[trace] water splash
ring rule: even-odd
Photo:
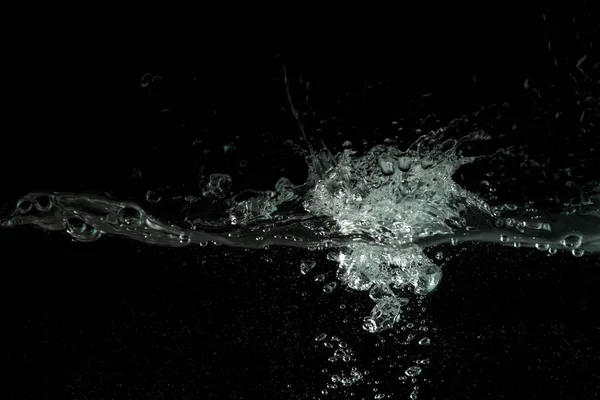
[[[462,149],[467,142],[490,140],[490,135],[477,130],[455,139],[454,122],[422,136],[405,150],[387,145],[377,145],[361,156],[351,149],[346,149],[334,156],[325,147],[308,158],[309,172],[307,182],[296,186],[287,178],[278,179],[272,191],[245,191],[228,197],[233,179],[225,174],[213,174],[200,197],[186,196],[180,206],[181,214],[169,214],[170,223],[154,217],[139,204],[91,194],[40,192],[30,193],[19,200],[10,216],[1,220],[2,227],[33,225],[49,230],[65,231],[75,240],[85,242],[95,241],[106,235],[117,235],[156,245],[175,247],[210,243],[249,248],[263,248],[274,245],[314,248],[340,248],[334,259],[338,264],[337,276],[341,283],[354,290],[368,291],[375,304],[362,327],[370,332],[379,332],[393,327],[407,301],[401,294],[405,289],[422,296],[436,289],[442,277],[442,266],[425,256],[423,249],[433,245],[466,241],[492,242],[519,247],[534,247],[552,254],[559,250],[569,251],[576,257],[600,251],[600,191],[595,185],[591,190],[578,188],[585,201],[564,203],[560,209],[542,210],[510,204],[492,204],[477,193],[468,190],[453,179],[460,166],[491,159],[506,152],[502,149],[488,155],[464,156]],[[160,198],[152,194],[149,205],[161,204]]]

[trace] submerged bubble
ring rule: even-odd
[[[32,201],[26,198],[22,199],[17,202],[16,211],[20,214],[25,214],[29,213],[32,209],[33,205]]]
[[[203,195],[209,197],[213,196],[219,198],[224,198],[228,195],[232,185],[232,179],[229,175],[225,174],[211,174],[209,177],[209,182],[203,190]]]
[[[324,333],[322,333],[318,335],[315,339],[315,341],[322,341],[326,339],[327,335]]]
[[[416,292],[420,294],[427,294],[433,291],[438,285],[442,277],[442,271],[440,267],[433,263],[429,263],[421,267],[421,269],[416,287],[415,288]]]
[[[305,275],[311,271],[316,265],[316,261],[312,260],[304,260],[306,261],[302,261],[300,265],[300,270],[301,274]]]
[[[576,257],[582,257],[584,254],[584,250],[582,249],[573,249],[572,251],[572,255]]]
[[[117,220],[120,225],[130,226],[134,225],[136,226],[142,223],[141,219],[141,215],[140,211],[134,208],[128,207],[124,207],[118,212],[117,216]]]
[[[97,240],[101,237],[101,232],[94,227],[77,218],[69,218],[66,222],[66,231],[70,234],[72,238],[78,241],[85,242],[91,242]]]
[[[422,368],[418,366],[411,366],[405,370],[405,374],[410,377],[413,377],[418,375],[421,374],[422,370]]]
[[[398,161],[398,167],[400,170],[405,172],[409,171],[411,167],[412,161],[410,158],[406,157],[400,157]]]
[[[337,284],[338,283],[334,281],[329,283],[325,285],[324,284],[323,291],[326,293],[330,293],[336,288]]]
[[[191,242],[191,238],[189,235],[185,234],[180,234],[178,238],[180,244],[185,245],[189,244]]]
[[[569,248],[574,248],[576,249],[580,247],[582,243],[583,238],[580,236],[576,234],[573,234],[566,236],[561,242],[564,247]]]
[[[545,251],[549,250],[550,246],[549,244],[545,243],[536,243],[535,245],[536,249],[540,250],[541,251]]]
[[[51,210],[53,206],[53,201],[51,197],[52,196],[44,195],[40,195],[35,198],[33,202],[34,205],[37,210],[43,212],[47,212]]]
[[[384,175],[392,175],[394,172],[394,168],[392,160],[389,158],[384,157],[380,157],[378,162],[381,170]]]
[[[148,201],[150,203],[157,203],[161,201],[161,197],[159,193],[155,191],[149,190],[146,193],[146,201]]]

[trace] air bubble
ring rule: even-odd
[[[541,251],[545,251],[549,250],[550,246],[549,244],[545,243],[536,243],[535,245],[536,249],[540,250]]]
[[[150,190],[149,189],[146,193],[146,201],[148,201],[150,203],[157,203],[161,201],[161,196],[157,192]]]
[[[213,196],[219,198],[224,198],[228,195],[232,185],[232,179],[229,175],[225,174],[211,174],[209,177],[209,181],[203,191],[203,195],[208,197]]]
[[[19,200],[16,207],[16,211],[21,214],[25,214],[29,213],[32,209],[33,207],[33,203],[28,199],[22,199],[20,200]]]
[[[576,257],[582,257],[584,254],[584,250],[582,249],[573,249],[572,251],[572,255]]]
[[[38,211],[45,212],[47,212],[51,210],[53,206],[53,202],[51,197],[46,195],[40,195],[42,196],[37,196],[33,203],[35,207]]]
[[[322,341],[326,339],[327,335],[324,333],[322,333],[318,335],[315,339],[315,341]]]
[[[323,290],[325,293],[329,293],[333,292],[333,291],[336,287],[337,286],[337,282],[334,281],[329,283],[325,285],[324,284]]]
[[[422,368],[418,366],[412,366],[408,368],[407,368],[405,372],[406,375],[410,377],[418,376],[422,372]]]
[[[185,234],[180,234],[179,237],[179,243],[185,245],[189,244],[191,242],[191,238],[189,235]]]
[[[316,265],[316,261],[312,260],[304,260],[306,261],[302,261],[300,265],[300,271],[302,275],[305,275],[311,271]]]
[[[141,213],[137,209],[129,207],[123,207],[117,214],[117,222],[122,226],[139,226],[141,223]]]
[[[420,164],[423,169],[427,169],[433,166],[434,164],[434,160],[429,157],[424,157],[426,158],[422,159]]]
[[[572,248],[576,249],[581,246],[583,238],[581,236],[574,234],[565,237],[561,242],[564,247],[568,248]]]
[[[392,175],[394,172],[394,168],[392,160],[388,158],[384,157],[380,157],[378,162],[381,170],[384,175]]]
[[[420,294],[427,294],[433,291],[438,285],[441,280],[442,276],[442,271],[440,267],[432,263],[428,263],[421,267],[415,289],[416,292]]]
[[[91,242],[97,240],[101,237],[102,233],[92,226],[77,218],[69,218],[66,222],[66,231],[70,234],[72,238],[78,241],[85,242]]]

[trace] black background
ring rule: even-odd
[[[2,205],[9,205],[30,190],[106,191],[123,198],[142,199],[146,189],[170,185],[183,192],[196,189],[200,167],[236,169],[240,158],[249,158],[249,172],[239,180],[255,188],[269,187],[283,173],[300,183],[307,173],[303,161],[284,146],[285,139],[298,141],[299,133],[291,115],[279,111],[286,104],[281,65],[285,64],[293,81],[300,76],[315,83],[323,112],[344,92],[358,93],[381,81],[395,88],[393,100],[401,104],[430,91],[436,94],[431,107],[443,118],[454,118],[492,102],[521,101],[523,80],[533,76],[540,81],[553,79],[553,56],[577,59],[575,31],[594,33],[594,21],[581,17],[590,6],[581,3],[568,10],[525,9],[507,4],[482,8],[454,7],[401,12],[384,22],[382,16],[346,21],[341,15],[332,20],[292,22],[292,18],[253,20],[244,24],[224,18],[211,24],[208,17],[179,35],[160,23],[149,23],[132,37],[104,28],[84,38],[71,29],[40,33],[31,45],[17,46],[8,86],[15,89],[8,112],[15,122],[4,132],[2,167]],[[0,381],[3,398],[68,399],[251,399],[318,399],[325,384],[326,355],[312,340],[320,332],[338,332],[350,345],[370,304],[366,295],[339,290],[327,297],[313,280],[298,277],[300,259],[314,257],[332,281],[333,263],[303,250],[250,251],[213,248],[162,249],[110,237],[91,244],[71,243],[66,236],[34,230],[0,230],[4,273],[0,324],[5,340],[2,360],[9,371]],[[419,398],[454,399],[549,398],[594,400],[600,393],[598,284],[600,280],[598,257],[547,256],[537,252],[477,245],[460,252],[451,247],[442,251],[456,255],[447,264],[441,286],[430,298],[428,318],[437,331],[432,337],[431,364]],[[238,146],[234,155],[204,156],[202,148],[216,149],[232,141]],[[145,72],[164,78],[149,90],[139,87]],[[374,339],[355,339],[364,345],[364,364],[371,362]],[[380,364],[372,368],[379,381],[397,382]],[[353,389],[359,397],[373,398],[368,387]],[[364,108],[358,108],[356,118],[375,118]],[[549,37],[559,50],[553,55],[546,50]],[[326,142],[338,140],[334,132],[324,132]],[[408,389],[394,389],[400,398],[407,398]],[[553,17],[550,24],[543,24],[542,11]],[[204,141],[200,149],[191,145],[196,140]],[[582,22],[573,26],[572,15]],[[350,309],[338,310],[342,302]]]

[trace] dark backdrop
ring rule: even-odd
[[[286,65],[297,98],[306,92],[325,116],[343,93],[350,92],[364,103],[336,111],[369,124],[386,117],[368,104],[405,104],[425,93],[434,93],[430,106],[442,119],[454,118],[490,103],[507,101],[520,104],[524,79],[551,80],[555,69],[546,45],[550,36],[559,49],[558,57],[575,57],[576,32],[596,32],[583,7],[562,12],[499,5],[492,7],[403,12],[388,22],[378,18],[345,23],[340,20],[297,23],[285,18],[272,23],[202,24],[179,36],[157,24],[142,28],[136,38],[109,32],[94,34],[82,44],[73,33],[40,33],[30,46],[18,47],[8,85],[16,88],[9,110],[16,123],[3,128],[2,205],[10,205],[29,190],[107,191],[119,197],[142,200],[147,189],[171,186],[172,190],[189,193],[196,190],[201,168],[236,171],[242,158],[249,160],[247,175],[237,180],[256,188],[269,188],[282,173],[299,183],[307,176],[304,161],[285,144],[287,138],[299,143],[299,131],[286,107],[281,64]],[[163,249],[108,237],[92,244],[72,243],[65,235],[28,229],[0,230],[4,274],[0,323],[4,339],[2,363],[6,368],[0,384],[5,399],[252,399],[317,399],[325,385],[328,354],[312,340],[321,332],[337,333],[351,343],[370,303],[364,294],[338,290],[327,297],[312,279],[298,277],[299,260],[314,257],[330,281],[335,266],[322,255],[302,250],[249,251],[215,248]],[[527,250],[502,249],[492,246],[467,246],[467,250],[442,249],[453,257],[446,267],[444,280],[428,304],[432,333],[431,362],[419,398],[454,399],[546,398],[597,399],[600,385],[597,363],[599,331],[598,286],[600,278],[597,257],[547,256]],[[353,339],[367,369],[375,360],[375,339]],[[397,383],[397,378],[380,363],[373,366],[374,380]],[[146,88],[139,87],[145,73],[162,77]],[[353,390],[359,397],[374,398],[368,385]],[[333,130],[321,134],[328,144],[341,140]],[[231,142],[238,148],[229,155],[215,151]],[[313,89],[300,88],[298,78],[313,82]],[[542,23],[543,11],[553,16],[552,25]],[[399,354],[383,345],[376,350],[384,354]],[[393,90],[377,94],[379,81]],[[394,390],[401,398],[410,392],[405,388]],[[349,398],[346,392],[330,398]],[[581,22],[572,27],[573,15]],[[364,95],[366,86],[377,87]]]

